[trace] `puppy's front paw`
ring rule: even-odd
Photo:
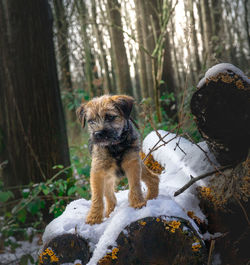
[[[89,214],[88,215],[86,219],[86,223],[91,225],[98,224],[102,222],[102,215],[95,215],[91,213]]]
[[[138,202],[132,202],[130,203],[131,207],[139,209],[145,206],[146,205],[146,201],[142,200],[144,201]]]

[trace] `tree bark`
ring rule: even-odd
[[[102,67],[102,68],[104,71],[103,80],[104,78],[104,85],[103,83],[104,89],[104,93],[108,94],[112,92],[112,87],[110,78],[108,65],[106,55],[106,53],[104,49],[104,45],[101,32],[99,29],[97,22],[96,6],[96,2],[95,0],[91,0],[92,7],[92,11],[93,27],[99,50],[100,50],[100,59]]]
[[[94,80],[93,67],[94,67],[93,62],[93,56],[91,52],[91,47],[88,34],[87,31],[87,21],[88,11],[86,7],[85,0],[79,0],[81,1],[76,1],[76,5],[78,10],[78,14],[80,22],[81,28],[81,36],[83,44],[85,57],[85,61],[84,70],[86,78],[89,96],[92,98],[96,95],[96,93],[93,81]]]
[[[201,35],[202,43],[202,50],[203,58],[204,60],[204,56],[206,52],[205,47],[206,45],[205,44],[204,27],[203,20],[202,11],[201,4],[201,0],[197,0],[196,5],[198,13],[199,25],[199,30]]]
[[[33,182],[39,182],[51,177],[55,174],[52,168],[55,165],[62,165],[67,166],[70,164],[65,124],[59,89],[58,82],[53,42],[52,21],[52,14],[47,1],[41,0],[38,1],[28,0],[23,1],[8,0],[0,2],[0,55],[1,59],[0,64],[0,161],[8,161],[7,166],[0,172],[6,186],[26,184]]]
[[[132,84],[130,76],[130,71],[126,52],[122,28],[122,23],[121,19],[120,6],[118,0],[107,0],[107,6],[110,22],[112,26],[110,30],[111,36],[111,41],[112,49],[114,52],[114,63],[117,85],[118,93],[124,93],[129,95],[133,95],[133,91]]]
[[[62,0],[53,0],[53,3],[55,15],[55,22],[56,26],[57,34],[56,36],[59,55],[59,63],[61,76],[62,88],[65,91],[72,93],[72,83],[70,69],[69,51],[68,42],[68,24],[67,17],[65,11],[64,5]],[[75,115],[75,109],[74,111],[73,109],[74,113]]]
[[[147,82],[148,94],[151,98],[154,98],[154,83],[152,59],[150,55],[151,55],[154,49],[154,43],[152,30],[150,33],[149,26],[149,20],[150,14],[148,9],[149,7],[149,1],[147,0],[136,0],[138,7],[139,14],[138,12],[136,16],[140,16],[140,22],[141,26],[143,43],[143,47],[147,50],[147,54],[145,54],[145,59],[146,75]]]
[[[142,47],[143,47],[144,43],[143,45],[142,25],[142,21],[141,18],[139,1],[137,0],[135,2],[136,14],[137,14],[136,18],[137,38],[139,45],[138,62],[139,60],[139,75],[140,79],[141,93],[143,98],[148,98],[149,96],[148,90],[147,75],[146,67],[145,52]]]
[[[210,9],[209,2],[208,0],[201,0],[201,7],[203,23],[204,31],[205,50],[206,53],[205,53],[207,60],[206,59],[207,65],[207,66],[211,66],[211,61],[212,51],[211,47],[212,33],[212,25]]]
[[[250,36],[249,21],[249,9],[248,11],[249,5],[249,0],[244,0],[244,17],[245,25],[246,33],[248,44],[249,53],[247,54],[250,54]]]
[[[191,38],[193,50],[193,53],[195,58],[196,72],[198,76],[200,69],[201,71],[201,65],[199,56],[198,43],[197,34],[195,26],[196,24],[194,14],[193,5],[193,1],[191,0],[189,0],[188,5],[189,12],[190,16],[191,32]]]

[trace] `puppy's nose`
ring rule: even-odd
[[[102,130],[94,132],[94,137],[97,139],[101,139],[106,136],[104,135],[106,134],[104,130]]]

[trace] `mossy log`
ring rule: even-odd
[[[235,73],[232,69],[222,69],[221,72],[215,71],[215,74],[205,78],[198,84],[198,89],[193,95],[191,101],[191,111],[194,116],[198,128],[202,136],[206,141],[210,149],[214,154],[218,162],[222,165],[226,165],[242,161],[246,158],[248,150],[250,146],[250,81],[248,82],[247,78],[236,73],[240,69],[235,68]]]
[[[211,234],[220,233],[219,237],[215,239],[215,243],[213,253],[214,255],[219,253],[221,262],[221,264],[234,265],[239,264],[249,264],[250,256],[249,252],[250,240],[250,224],[249,220],[250,206],[249,200],[250,192],[250,149],[247,158],[244,162],[238,164],[234,169],[222,174],[218,174],[212,177],[209,182],[208,187],[203,187],[199,189],[200,206],[204,214],[207,216],[208,224],[206,228]]]
[[[204,243],[194,229],[187,220],[175,217],[168,217],[162,216],[160,217],[148,217],[132,223],[121,232],[116,241],[116,247],[110,247],[110,252],[99,261],[97,265],[104,265],[117,264],[121,265],[162,264],[166,265],[193,264],[191,265],[205,264],[207,260],[207,252]]]
[[[43,250],[39,256],[39,265],[58,265],[66,263],[79,264],[87,264],[90,257],[90,253],[87,241],[81,237],[77,235],[73,234],[64,234],[54,238],[44,246]]]
[[[188,221],[184,219],[176,217],[171,217],[162,216],[158,217],[148,217],[132,223],[121,232],[116,241],[116,246],[110,246],[107,255],[102,258],[98,263],[98,265],[120,264],[127,265],[155,264],[174,265],[184,264],[201,265],[206,263],[207,259],[207,250],[205,244],[196,231]],[[89,250],[87,241],[77,235],[71,234],[66,234],[53,238],[49,243],[45,245],[39,257],[39,265],[57,265],[65,263],[80,264],[87,264],[91,255]]]

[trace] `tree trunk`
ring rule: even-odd
[[[190,34],[192,37],[192,33],[189,24],[190,26],[189,11],[188,13],[189,6],[188,8],[188,3],[185,3],[184,6],[186,21],[186,28],[187,28],[185,32],[185,37],[186,45],[185,45],[187,50],[188,56],[188,65],[189,74],[191,81],[192,84],[196,82],[198,80],[196,80],[194,68],[193,63],[193,56],[190,46],[191,48],[191,41]]]
[[[197,0],[196,5],[196,6],[198,13],[199,26],[199,30],[201,35],[202,45],[202,53],[204,57],[205,54],[205,44],[204,29],[203,21],[202,16],[201,1],[202,0]]]
[[[148,11],[149,6],[148,8],[149,1],[147,0],[136,0],[137,4],[139,8],[139,14],[137,14],[137,16],[139,15],[140,17],[141,27],[142,31],[143,43],[144,50],[145,48],[147,52],[145,55],[145,59],[146,75],[147,82],[148,94],[153,100],[154,96],[154,85],[153,68],[151,55],[154,49],[154,43],[152,30],[150,33],[149,26],[149,20],[150,14]]]
[[[248,11],[249,5],[249,0],[244,0],[244,17],[245,25],[246,33],[248,44],[248,52],[249,50],[248,54],[250,55],[250,36],[249,21],[249,9]]]
[[[234,68],[237,70],[229,69],[225,66],[219,71],[200,83],[197,90],[193,95],[191,101],[191,111],[194,116],[197,123],[197,126],[202,136],[203,137],[221,165],[236,163],[245,159],[250,145],[250,82],[248,78],[238,72],[241,70]],[[218,65],[216,66],[218,70]]]
[[[56,37],[57,39],[57,43],[59,55],[59,63],[61,76],[62,88],[65,92],[72,93],[72,83],[70,69],[69,51],[68,42],[68,23],[67,18],[65,12],[64,5],[62,0],[53,0],[53,3],[55,15],[55,21],[57,33]],[[76,116],[75,113],[75,108],[73,111],[74,113],[74,117]]]
[[[142,23],[140,10],[139,1],[137,0],[135,2],[136,14],[137,14],[136,18],[137,38],[139,45],[138,62],[139,60],[139,71],[140,81],[141,93],[143,98],[148,98],[149,96],[148,90],[147,75],[146,66],[145,55],[146,57],[145,52],[143,48],[143,42],[142,27]]]
[[[96,93],[93,81],[94,80],[93,73],[93,57],[91,51],[91,47],[88,34],[87,31],[87,21],[88,11],[86,7],[85,0],[79,0],[81,1],[76,1],[81,28],[81,36],[83,44],[85,57],[85,67],[84,67],[87,84],[89,95],[91,98],[95,96],[97,94]]]
[[[201,9],[203,22],[204,34],[205,52],[205,57],[207,58],[206,63],[207,66],[211,66],[211,61],[212,51],[211,47],[212,33],[212,25],[210,9],[209,2],[208,0],[201,0]]]
[[[104,89],[104,93],[108,94],[111,93],[112,89],[111,80],[110,81],[109,70],[106,55],[106,53],[104,49],[104,45],[102,37],[102,34],[98,27],[97,21],[96,6],[96,2],[95,0],[91,0],[92,7],[92,11],[93,27],[99,50],[100,50],[100,59],[102,68],[104,71],[104,76],[103,74],[104,81],[104,85],[103,83]]]
[[[23,1],[8,0],[0,2],[0,57],[1,57],[0,68],[0,161],[8,161],[7,166],[0,172],[6,186],[25,184],[43,181],[53,176],[55,173],[52,167],[59,164],[66,166],[70,164],[65,124],[59,89],[58,82],[53,42],[52,21],[52,14],[47,1],[41,0],[38,1],[28,0]]]
[[[175,34],[175,27],[173,19],[171,17],[171,42],[173,49],[174,61],[175,67],[174,67],[176,74],[178,82],[178,86],[176,88],[176,95],[177,95],[176,99],[178,99],[179,89],[178,88],[182,86],[184,83],[181,77],[180,72],[179,62],[177,56],[177,49],[175,45],[175,38],[174,40]]]
[[[128,61],[124,41],[123,32],[120,9],[120,5],[118,0],[107,0],[107,6],[110,22],[112,26],[110,30],[111,36],[111,41],[112,49],[114,52],[114,64],[117,83],[117,88],[119,93],[124,93],[129,95],[133,95],[133,91]]]
[[[68,121],[67,125],[68,133],[70,139],[74,138],[75,136],[79,134],[79,127],[76,123],[76,107],[74,103],[75,102],[75,98],[74,94],[70,68],[70,52],[68,44],[69,35],[68,32],[68,22],[64,4],[62,0],[53,0],[54,13],[56,29],[56,35],[58,51],[58,57],[60,73],[61,83],[60,81],[61,86],[61,90],[65,93],[64,101],[65,111],[66,117]]]
[[[191,32],[191,39],[193,48],[193,52],[195,59],[196,71],[197,75],[198,75],[201,69],[201,65],[199,56],[198,43],[197,34],[195,26],[195,20],[193,6],[193,0],[189,0],[188,5],[189,12],[190,16]]]

